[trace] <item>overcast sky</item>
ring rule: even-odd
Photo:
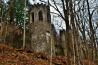
[[[51,15],[51,20],[53,24],[54,24],[57,31],[61,29],[62,28],[65,29],[65,27],[66,27],[64,22],[61,18],[54,14]],[[95,4],[97,4],[98,6],[98,0],[96,0],[96,1],[94,5],[94,0],[88,0],[90,1],[89,4],[90,2],[90,7],[93,7],[91,8],[95,7]],[[32,4],[36,3],[34,4],[39,3],[41,2],[38,0],[30,0],[28,1]],[[98,14],[97,16],[95,15],[94,14],[93,19],[95,22],[97,20],[98,22]],[[51,12],[56,12],[57,13],[51,6],[50,8]],[[5,4],[8,0],[4,0]],[[63,26],[61,28],[59,26]],[[47,0],[43,0],[46,1],[47,3]],[[59,9],[62,10],[62,9],[63,8]],[[55,0],[58,1],[60,0]],[[92,3],[93,3],[93,4],[92,5]]]

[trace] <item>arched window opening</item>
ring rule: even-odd
[[[34,11],[32,14],[32,22],[34,22]]]
[[[43,15],[42,11],[39,11],[39,21],[43,21]]]

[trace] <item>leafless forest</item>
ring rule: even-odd
[[[0,65],[98,65],[98,0],[0,0]]]

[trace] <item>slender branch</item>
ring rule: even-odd
[[[54,7],[50,2],[48,3],[49,5],[50,6],[56,10],[58,12],[60,17],[64,20],[65,20],[65,19],[63,15],[58,8],[54,0],[53,0],[54,4]],[[45,1],[40,0],[41,2],[46,3]]]

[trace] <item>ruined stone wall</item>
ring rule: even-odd
[[[30,30],[32,30],[32,34],[31,35],[32,39],[31,43],[32,49],[34,52],[41,52],[51,54],[51,48],[52,46],[52,51],[54,54],[54,41],[52,29],[51,25],[51,21],[49,22],[48,23],[49,18],[52,18],[50,17],[46,17],[51,14],[46,14],[49,12],[50,13],[47,7],[47,5],[41,4],[37,4],[32,6],[32,10],[30,12],[30,24],[32,29]],[[43,20],[39,20],[39,11],[41,11],[42,12]],[[34,20],[32,20],[32,13],[34,13]]]
[[[43,51],[44,53],[44,51],[48,51],[51,43],[51,35],[50,31],[51,33],[49,25],[48,26],[46,22],[43,23],[41,22],[38,23],[34,23],[34,27],[32,31],[32,46],[34,47],[32,47],[34,51],[40,52]],[[48,50],[46,50],[46,49],[47,49]]]
[[[2,22],[0,25],[1,26],[0,33],[0,43],[4,43],[8,45],[15,46],[13,47],[17,48],[22,46],[22,42],[20,42],[19,43],[20,39],[22,41],[22,37],[23,37],[21,33],[21,36],[19,37],[18,37],[14,34],[18,34],[22,32],[19,31],[22,29],[17,28],[19,27],[12,24],[7,24]],[[20,44],[21,44],[21,45],[20,46]]]
[[[60,30],[60,34],[57,39],[56,48],[56,55],[63,55],[67,56],[65,55],[66,51],[66,45],[65,41],[66,43],[65,38],[65,30]]]

